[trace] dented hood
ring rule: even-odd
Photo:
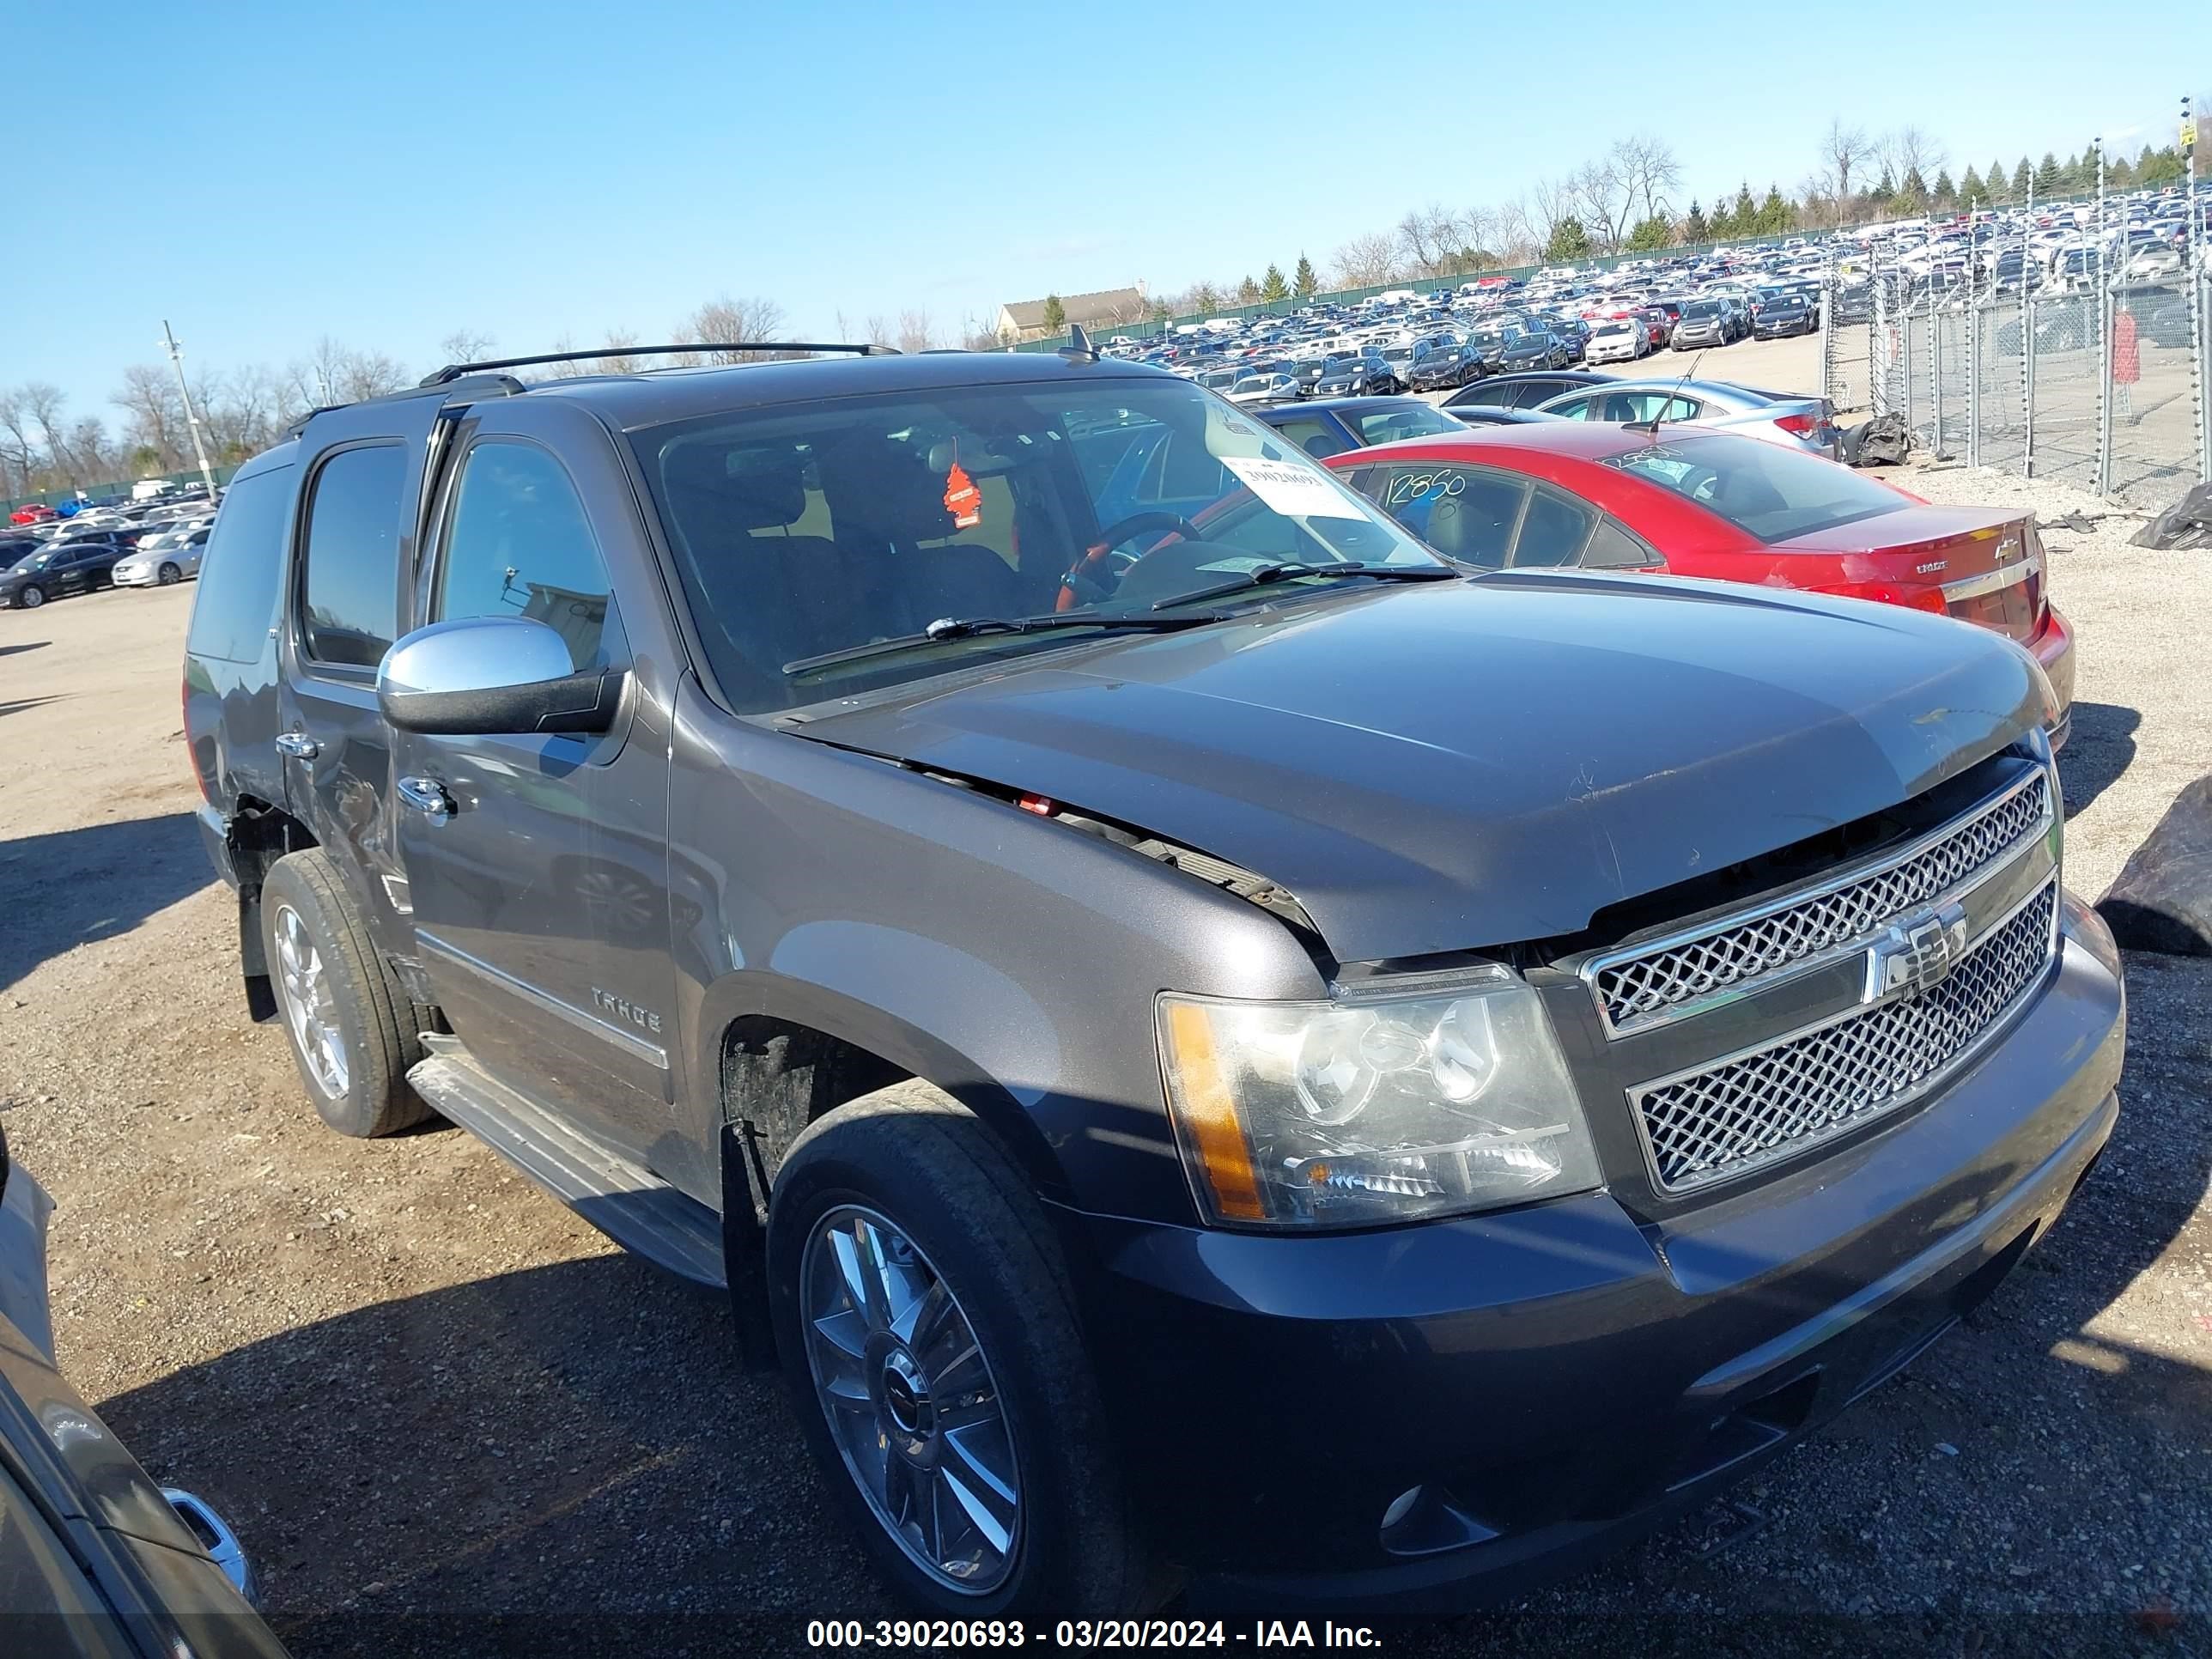
[[[1121,821],[1251,869],[1295,893],[1340,961],[1375,960],[1544,938],[1578,932],[1600,908],[1785,845],[1909,798],[2013,741],[2042,719],[2041,686],[2026,653],[1985,631],[1899,608],[1693,582],[1517,572],[1464,583],[1371,589],[1272,607],[1218,626],[1062,650],[951,688],[805,721],[803,735],[1047,796],[1067,807]]]

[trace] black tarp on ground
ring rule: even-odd
[[[2212,483],[2196,484],[2180,501],[2143,527],[2131,539],[2132,544],[2160,550],[2212,548]]]
[[[2212,956],[2212,775],[2189,784],[2141,847],[2132,855],[2097,907],[2123,947],[2175,955]]]

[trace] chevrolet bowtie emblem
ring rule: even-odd
[[[1954,902],[1894,924],[1870,947],[1863,1001],[1874,1002],[1897,996],[1922,994],[1945,979],[1966,950],[1968,922],[1963,907]]]

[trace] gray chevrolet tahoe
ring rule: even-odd
[[[1896,1371],[1985,1296],[2052,1225],[2112,1129],[2125,1019],[2112,939],[2060,884],[2063,811],[2035,663],[1990,633],[1890,606],[1596,571],[1463,572],[1430,552],[1267,427],[1194,385],[1076,349],[1057,355],[841,355],[523,385],[498,363],[447,370],[415,392],[321,412],[238,475],[214,529],[189,637],[184,699],[208,850],[236,892],[246,994],[256,1017],[283,1021],[316,1110],[345,1134],[387,1134],[435,1113],[474,1132],[623,1244],[730,1296],[743,1352],[790,1377],[801,1428],[886,1577],[917,1604],[974,1618],[1129,1613],[1187,1583],[1196,1598],[1413,1612],[1523,1588],[1704,1501]]]

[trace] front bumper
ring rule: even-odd
[[[1091,1341],[1158,1544],[1194,1572],[1199,1599],[1260,1606],[1435,1613],[1514,1594],[1612,1551],[1750,1471],[1893,1373],[1989,1292],[2055,1220],[2112,1132],[2125,1030],[2117,955],[2096,919],[2070,908],[2062,955],[2046,986],[2001,1042],[1945,1094],[1838,1151],[1686,1212],[1638,1217],[1604,1191],[1452,1222],[1316,1237],[1239,1234],[1060,1213],[1082,1273]],[[1418,1492],[1389,1529],[1386,1511]]]
[[[115,586],[147,586],[156,585],[157,578],[155,571],[152,569],[142,571],[126,571],[118,567],[110,574]]]

